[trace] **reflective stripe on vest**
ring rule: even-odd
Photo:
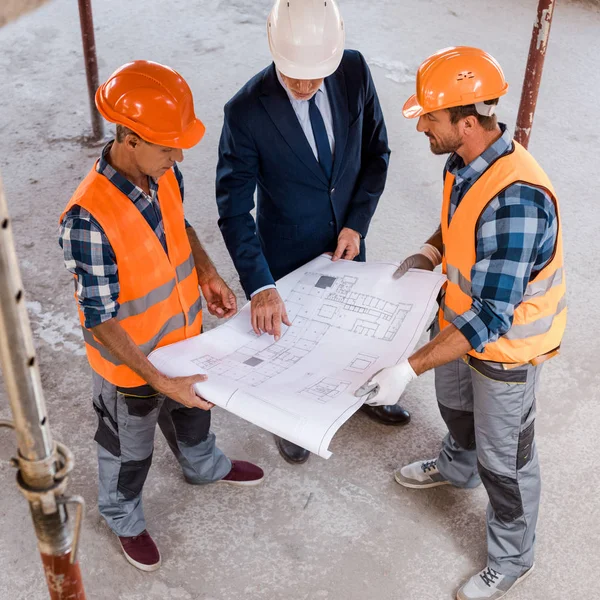
[[[546,333],[551,329],[555,319],[567,306],[566,298],[564,295],[558,304],[557,310],[555,314],[539,319],[530,323],[513,325],[511,328],[503,337],[511,340],[524,339]],[[441,307],[445,320],[450,323],[459,316],[456,312],[449,308],[442,298]]]
[[[177,283],[182,281],[192,274],[194,267],[194,261],[193,256],[191,252],[186,261],[176,268],[176,277],[155,289],[145,296],[121,304],[117,318],[122,321],[125,318],[143,313],[151,306],[167,299],[171,294],[175,288]]]
[[[478,353],[473,350],[469,354],[480,359],[504,363],[525,363],[554,350],[560,346],[566,322],[566,283],[563,263],[562,240],[562,226],[557,199],[549,179],[530,154],[515,141],[514,151],[500,158],[487,169],[462,199],[449,224],[450,199],[454,177],[448,172],[446,176],[441,222],[444,251],[442,269],[448,279],[440,305],[439,320],[441,329],[445,328],[460,315],[470,309],[472,304],[471,273],[476,260],[476,249],[475,242],[479,219],[491,200],[512,184],[520,182],[545,189],[555,204],[558,223],[556,243],[553,256],[550,261],[528,284],[522,301],[514,311],[512,328],[496,341],[487,344],[483,352]]]
[[[80,205],[93,215],[104,231],[114,252],[119,274],[119,309],[116,317],[119,323],[145,355],[160,346],[176,342],[199,334],[202,326],[201,298],[192,252],[186,232],[182,201],[177,180],[171,169],[159,181],[158,199],[162,216],[167,244],[167,254],[157,237],[134,204],[105,177],[93,168],[81,183],[61,216],[61,221],[73,205]],[[91,331],[84,328],[84,314],[78,306],[89,361],[94,371],[113,384],[123,387],[136,387],[145,383],[138,375],[118,360],[96,339]]]
[[[169,319],[155,336],[146,342],[138,346],[142,352],[146,355],[150,354],[158,345],[161,339],[170,333],[182,328],[186,325],[186,320],[183,314],[178,314]],[[83,336],[86,343],[96,349],[105,360],[116,366],[124,364],[111,354],[109,350],[102,345],[94,336],[92,332],[82,326]],[[197,302],[192,306],[187,314],[187,320],[190,326],[193,325],[196,319],[201,312],[202,305],[200,297]]]
[[[524,299],[536,297],[544,294],[552,288],[563,283],[563,268],[559,268],[551,277],[543,281],[538,281],[534,280],[529,283],[525,291]],[[459,286],[462,291],[469,296],[471,296],[471,282],[462,275],[459,269],[447,263],[446,270],[446,274],[449,281]]]

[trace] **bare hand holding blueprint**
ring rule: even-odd
[[[412,270],[396,281],[392,277],[398,265],[393,263],[359,263],[345,260],[332,262],[329,256],[322,255],[278,281],[277,288],[284,301],[292,327],[283,326],[282,338],[277,342],[266,333],[259,337],[252,331],[249,303],[230,321],[204,334],[154,351],[148,358],[160,371],[169,376],[208,374],[208,380],[196,385],[197,392],[205,399],[267,430],[326,458],[332,456],[327,448],[338,429],[363,403],[352,393],[379,369],[398,363],[410,355],[429,320],[439,290],[445,279],[442,274]]]

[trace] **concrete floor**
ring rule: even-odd
[[[77,326],[70,279],[64,269],[56,238],[58,215],[99,152],[78,143],[89,121],[76,2],[56,0],[0,31],[0,167],[11,208],[53,433],[76,453],[77,465],[69,491],[86,497],[87,506],[80,558],[89,598],[132,600],[449,600],[462,581],[485,564],[484,524],[485,492],[444,488],[420,492],[402,489],[392,480],[392,470],[401,463],[436,455],[444,429],[435,405],[431,375],[424,376],[409,389],[403,401],[413,414],[413,423],[403,431],[378,425],[357,414],[335,437],[329,462],[313,456],[306,466],[291,468],[279,458],[269,434],[218,409],[214,411],[214,425],[221,447],[231,456],[258,462],[268,473],[263,487],[244,492],[216,486],[197,489],[185,484],[163,439],[158,436],[155,458],[144,495],[149,526],[162,550],[164,565],[156,574],[143,574],[128,566],[96,509],[95,419],[90,402],[90,376]],[[572,600],[599,598],[596,580],[600,527],[597,433],[600,429],[598,368],[599,216],[595,175],[600,144],[598,124],[600,12],[591,5],[560,2],[557,6],[531,148],[554,181],[562,202],[571,317],[562,355],[545,367],[537,428],[544,483],[538,542],[537,572],[510,597],[516,599]],[[368,238],[370,259],[400,259],[417,248],[435,227],[440,205],[442,159],[430,156],[426,140],[401,116],[400,107],[415,85],[412,76],[421,60],[439,48],[455,44],[482,45],[500,60],[512,88],[499,109],[503,119],[513,128],[536,1],[506,0],[502,3],[441,0],[343,0],[342,5],[348,32],[348,47],[360,49],[369,59],[387,120],[393,154],[389,182]],[[213,186],[223,103],[269,60],[263,22],[271,0],[212,0],[165,3],[158,0],[106,0],[94,3],[101,79],[127,60],[146,57],[172,65],[188,79],[195,94],[197,110],[209,129],[203,142],[185,156],[186,212],[225,278],[235,285],[236,277],[217,228]],[[0,433],[0,597],[7,600],[36,600],[47,598],[26,505],[17,492],[7,460],[15,450],[11,435]],[[6,398],[0,389],[0,418],[9,417]]]

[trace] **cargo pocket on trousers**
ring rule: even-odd
[[[98,418],[98,425],[94,440],[103,448],[117,458],[121,455],[120,443],[118,435],[109,426],[106,421],[111,420],[109,415],[105,408],[100,407],[95,403],[93,403],[94,410],[96,411]]]
[[[124,401],[126,403],[128,415],[139,417],[145,417],[158,407],[160,399],[158,392],[152,391],[152,393],[146,396],[129,394],[124,390],[118,388],[118,392],[121,394]]]
[[[532,448],[534,440],[534,427],[535,421],[520,432],[519,436],[517,456],[517,471],[521,470],[526,465],[530,462],[532,453]]]
[[[496,366],[489,362],[483,361],[469,355],[467,360],[470,367],[486,378],[495,381],[510,384],[526,384],[527,380],[528,372],[527,368],[503,369],[500,365]]]
[[[118,484],[118,490],[126,500],[130,500],[138,496],[141,492],[150,468],[152,461],[153,454],[151,454],[144,460],[122,462],[119,473]]]

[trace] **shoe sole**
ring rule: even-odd
[[[529,570],[516,580],[514,584],[500,596],[498,596],[493,600],[499,600],[505,596],[510,592],[517,586],[528,578],[531,574],[535,567],[535,563]],[[460,589],[457,593],[456,600],[470,600],[461,594]]]
[[[395,472],[394,477],[396,482],[404,487],[412,489],[425,489],[437,487],[444,485],[448,485],[451,483],[447,481],[443,481],[428,483],[411,483],[410,481],[403,479],[401,475]]]
[[[127,561],[133,566],[139,570],[146,572],[151,572],[155,571],[159,569],[162,563],[162,559],[159,559],[158,563],[151,565],[146,565],[142,563],[137,562],[126,553],[122,546],[121,547],[124,555]]]
[[[264,481],[264,476],[261,478],[256,480],[246,481],[233,481],[221,479],[214,483],[220,483],[227,484],[235,486],[244,487],[252,487],[260,485]]]

